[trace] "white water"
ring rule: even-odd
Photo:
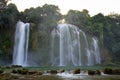
[[[29,34],[29,23],[24,23],[20,21],[19,21],[16,26],[15,39],[14,49],[13,56],[13,65],[18,65],[27,66],[27,58],[28,48]]]
[[[87,72],[83,72],[83,70],[80,74],[76,74],[70,73],[69,72],[57,73],[57,75],[61,77],[67,79],[71,79],[69,80],[74,79],[83,79],[88,76],[88,73]]]
[[[73,65],[74,66],[81,66],[85,65],[89,66],[97,64],[100,64],[101,61],[100,56],[99,48],[98,44],[97,39],[93,38],[89,41],[87,38],[86,34],[81,30],[76,27],[76,26],[68,24],[60,24],[52,31],[52,35],[51,48],[52,46],[51,53],[51,61],[52,65],[65,66]],[[93,44],[90,44],[91,43]]]
[[[94,63],[99,64],[101,63],[100,53],[98,44],[98,40],[96,38],[92,38],[93,42],[94,49],[94,53],[93,51],[96,61],[95,59],[96,62]]]

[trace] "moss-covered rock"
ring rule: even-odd
[[[95,75],[95,71],[92,70],[88,70],[88,75]]]
[[[19,65],[13,65],[10,67],[15,68],[21,68],[23,66]]]
[[[18,71],[14,69],[13,68],[12,73],[18,73]]]
[[[105,68],[103,72],[105,73],[103,74],[113,74],[113,70],[110,68]]]
[[[5,70],[0,69],[0,73],[1,75],[4,71]]]
[[[28,74],[29,70],[25,68],[24,68],[22,69],[21,70],[21,74],[25,75]]]
[[[38,75],[42,75],[44,73],[40,71],[39,70]]]
[[[120,75],[120,69],[114,69],[113,72],[113,74]]]
[[[61,69],[63,70],[60,70],[60,74],[61,73],[65,72],[65,69]]]
[[[101,71],[100,70],[96,70],[95,73],[97,75],[101,75]]]
[[[57,70],[50,70],[50,73],[53,74],[57,74],[58,73]]]
[[[25,75],[28,74],[29,70],[25,68],[21,68],[23,69],[16,69],[18,70],[13,69],[12,72],[12,73],[16,73]]]
[[[73,74],[80,74],[80,68],[76,69],[73,71]]]

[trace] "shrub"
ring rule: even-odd
[[[10,67],[16,68],[23,67],[20,65],[13,65]]]
[[[40,71],[39,70],[38,75],[42,75],[44,73]]]
[[[21,69],[17,69],[17,73],[21,74],[22,70],[21,72]]]
[[[95,74],[100,75],[101,75],[101,74],[100,70],[96,70]]]
[[[59,73],[62,73],[66,71],[63,69],[59,71],[61,72]]]
[[[92,70],[88,70],[88,75],[95,75],[95,71]]]
[[[25,68],[21,68],[23,69],[17,69],[17,73],[20,74],[28,74],[29,70]]]
[[[120,69],[114,69],[113,72],[113,74],[120,75]]]
[[[38,75],[42,75],[44,73],[40,71],[29,71],[28,74],[30,75],[34,75],[34,74]]]
[[[80,74],[80,68],[76,69],[73,71],[73,74]]]
[[[47,70],[46,73],[50,73],[50,70]]]
[[[2,74],[4,72],[1,68],[0,70],[0,74]]]
[[[113,74],[113,70],[110,68],[105,68],[103,72],[105,73],[103,74]]]
[[[5,66],[6,69],[10,69],[12,67],[9,66]]]
[[[53,74],[57,74],[57,70],[51,70],[50,73]]]
[[[29,72],[28,69],[24,68],[22,69],[21,70],[21,74],[27,74]]]
[[[18,73],[18,71],[14,69],[13,68],[12,73]]]

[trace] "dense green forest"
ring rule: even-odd
[[[3,60],[7,62],[10,61],[11,63],[12,59],[12,55],[14,43],[14,35],[16,23],[20,20],[24,22],[29,22],[31,26],[30,38],[29,47],[30,50],[37,50],[38,47],[43,48],[48,45],[49,43],[49,36],[54,27],[56,26],[64,20],[66,24],[67,23],[72,24],[77,26],[84,31],[89,34],[95,36],[99,38],[102,48],[107,50],[108,55],[112,56],[112,59],[109,60],[113,63],[117,63],[117,65],[120,61],[120,15],[116,13],[112,13],[108,15],[103,15],[105,14],[100,13],[93,16],[90,16],[89,11],[85,9],[81,11],[75,10],[69,10],[67,14],[66,15],[62,15],[58,6],[45,4],[41,8],[40,6],[35,8],[31,7],[30,9],[27,9],[22,12],[19,12],[15,4],[9,3],[11,4],[7,4],[7,2],[10,0],[0,0],[0,61],[4,61]],[[105,51],[103,51],[102,53],[104,56]],[[42,43],[46,43],[47,44],[42,44]],[[47,50],[48,46],[45,50]],[[41,49],[43,50],[45,49]]]

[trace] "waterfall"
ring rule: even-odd
[[[101,62],[100,53],[98,44],[98,40],[96,38],[92,38],[93,42],[94,50],[93,51],[95,58],[95,62],[96,60],[95,64],[100,64]]]
[[[19,21],[16,26],[15,39],[14,49],[13,54],[13,65],[18,65],[27,66],[27,58],[28,48],[29,34],[29,23],[24,23],[20,21]]]
[[[98,39],[92,38],[92,40],[88,40],[86,34],[76,26],[69,24],[59,24],[52,32],[51,50],[51,64],[55,66],[57,65],[58,66],[67,66],[71,65],[76,66],[85,66],[83,65],[89,66],[97,64],[100,64],[100,54],[98,45],[97,40]],[[91,47],[92,45],[92,49]],[[93,44],[90,44],[91,43]]]
[[[87,66],[92,65],[91,57],[89,47],[87,38],[85,34],[82,30],[81,31],[80,29],[81,35],[83,35],[84,40],[85,44],[85,52],[87,53],[85,53],[87,57],[87,61],[86,65],[89,65]]]

